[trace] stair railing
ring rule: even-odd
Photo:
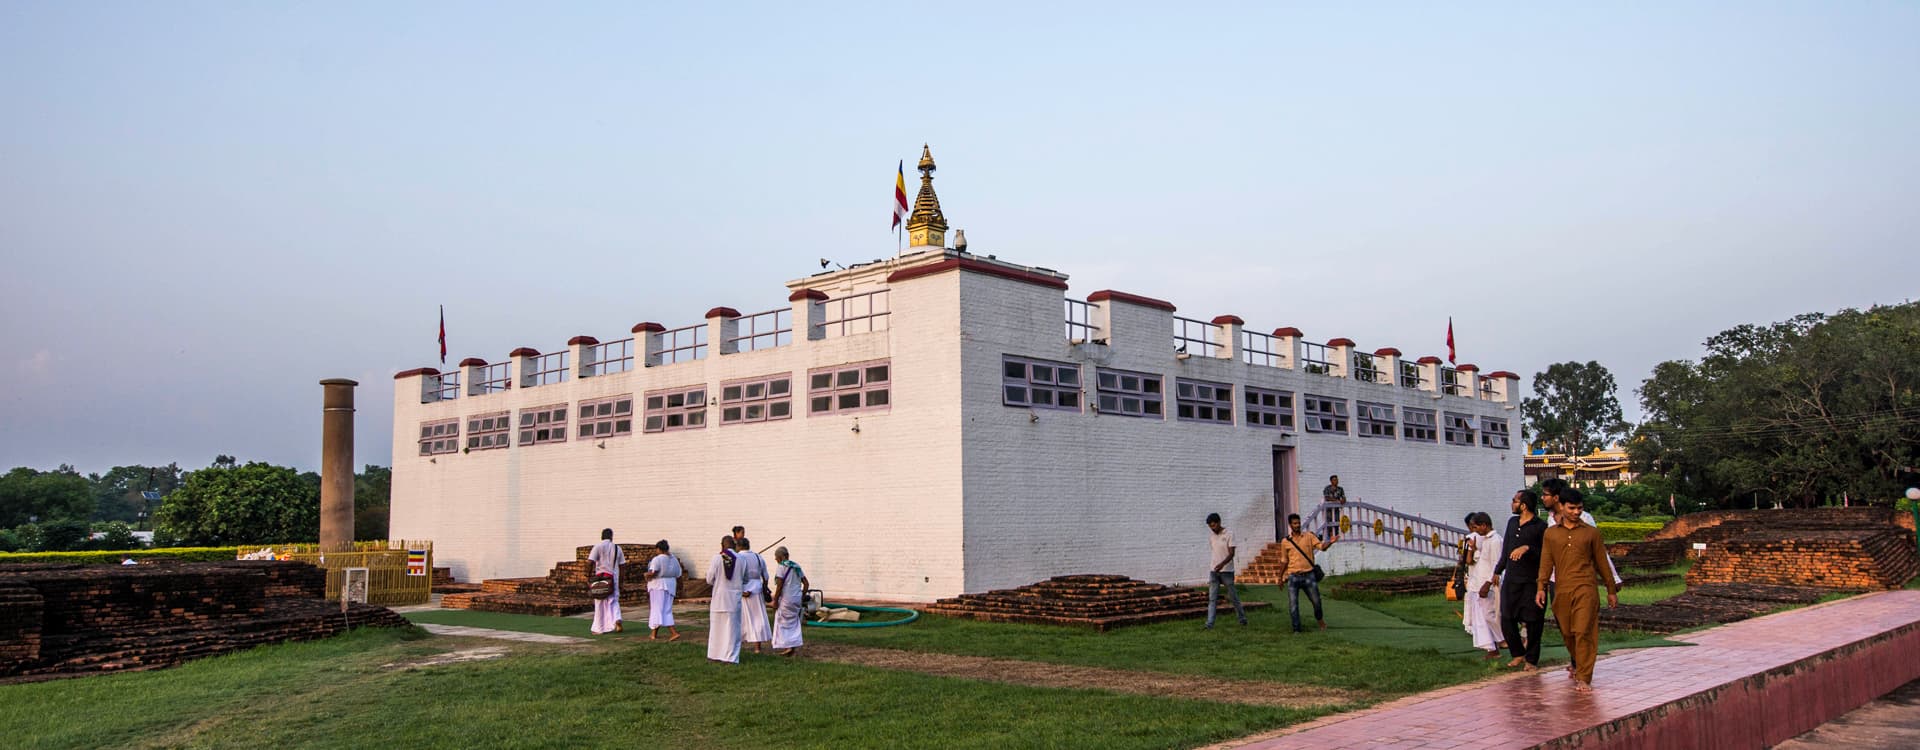
[[[1337,534],[1343,543],[1354,542],[1374,545],[1435,558],[1449,562],[1456,561],[1468,530],[1414,515],[1359,501],[1325,502],[1303,516],[1303,526],[1328,540]]]

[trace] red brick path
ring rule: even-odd
[[[1644,748],[1762,748],[1791,738],[1920,677],[1920,591],[1892,591],[1791,611],[1679,637],[1692,647],[1646,649],[1600,660],[1592,694],[1575,693],[1560,669],[1417,695],[1367,710],[1333,716],[1298,726],[1283,735],[1242,745],[1249,748],[1442,748],[1465,747]]]

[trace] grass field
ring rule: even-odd
[[[1210,631],[1193,620],[1127,628],[1104,634],[1069,628],[984,623],[929,616],[914,625],[857,631],[808,629],[811,641],[1127,670],[1363,690],[1363,702],[1303,710],[1072,688],[1024,686],[806,659],[751,657],[733,668],[709,664],[698,644],[652,644],[640,628],[583,644],[553,645],[427,636],[417,631],[362,631],[326,641],[267,647],[154,672],[0,687],[0,734],[12,748],[262,748],[567,748],[635,742],[662,747],[865,747],[880,744],[953,747],[1191,747],[1290,724],[1338,709],[1483,677],[1498,671],[1471,648],[1450,603],[1436,596],[1394,597],[1379,601],[1326,600],[1329,631],[1292,635],[1280,588],[1254,586],[1245,597],[1279,604],[1250,613],[1251,625],[1242,629],[1229,616]],[[439,610],[411,614],[415,621],[584,636],[585,620]],[[511,649],[504,659],[417,667],[424,658],[478,646]],[[1606,646],[1654,645],[1633,635],[1607,634]]]

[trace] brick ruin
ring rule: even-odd
[[[1207,601],[1206,589],[1165,586],[1116,575],[1070,575],[1059,576],[1021,587],[943,599],[923,609],[928,613],[986,621],[1081,626],[1103,631],[1118,627],[1170,620],[1204,617]],[[1243,602],[1246,609],[1269,606],[1264,602]],[[1222,601],[1228,610],[1231,617],[1231,603]]]
[[[343,615],[337,602],[325,601],[325,572],[305,563],[280,560],[138,565],[33,564],[0,566],[0,682],[19,682],[106,672],[157,669],[193,659],[274,643],[322,638],[357,627],[405,627],[406,621],[384,607],[355,604]]]
[[[576,549],[576,559],[556,563],[545,577],[493,579],[484,581],[475,589],[446,594],[440,601],[445,608],[549,616],[567,616],[592,611],[592,600],[586,592],[591,564],[587,559],[593,547],[584,546]],[[619,544],[628,561],[620,569],[622,606],[644,605],[647,598],[644,575],[651,558],[661,553],[656,546],[649,544]],[[711,592],[708,584],[687,565],[683,564],[683,576],[679,579],[677,599],[705,598]],[[436,581],[436,592],[442,586]]]
[[[1848,590],[1896,590],[1920,572],[1920,555],[1916,551],[1913,534],[1891,526],[1877,530],[1782,530],[1770,533],[1750,533],[1711,544],[1686,574],[1689,585],[1742,582]]]
[[[1683,594],[1648,605],[1633,605],[1600,609],[1600,627],[1610,630],[1630,630],[1662,634],[1713,623],[1724,624],[1751,618],[1784,607],[1812,604],[1830,592],[1805,587],[1739,583],[1717,583],[1691,587]]]

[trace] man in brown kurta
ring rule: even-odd
[[[1569,489],[1560,496],[1557,524],[1545,532],[1542,543],[1536,601],[1541,607],[1546,605],[1548,582],[1557,580],[1552,608],[1573,665],[1571,676],[1578,691],[1590,690],[1598,643],[1598,612],[1597,585],[1606,585],[1608,606],[1616,608],[1619,584],[1614,582],[1605,547],[1598,530],[1582,522],[1583,499],[1577,491]]]

